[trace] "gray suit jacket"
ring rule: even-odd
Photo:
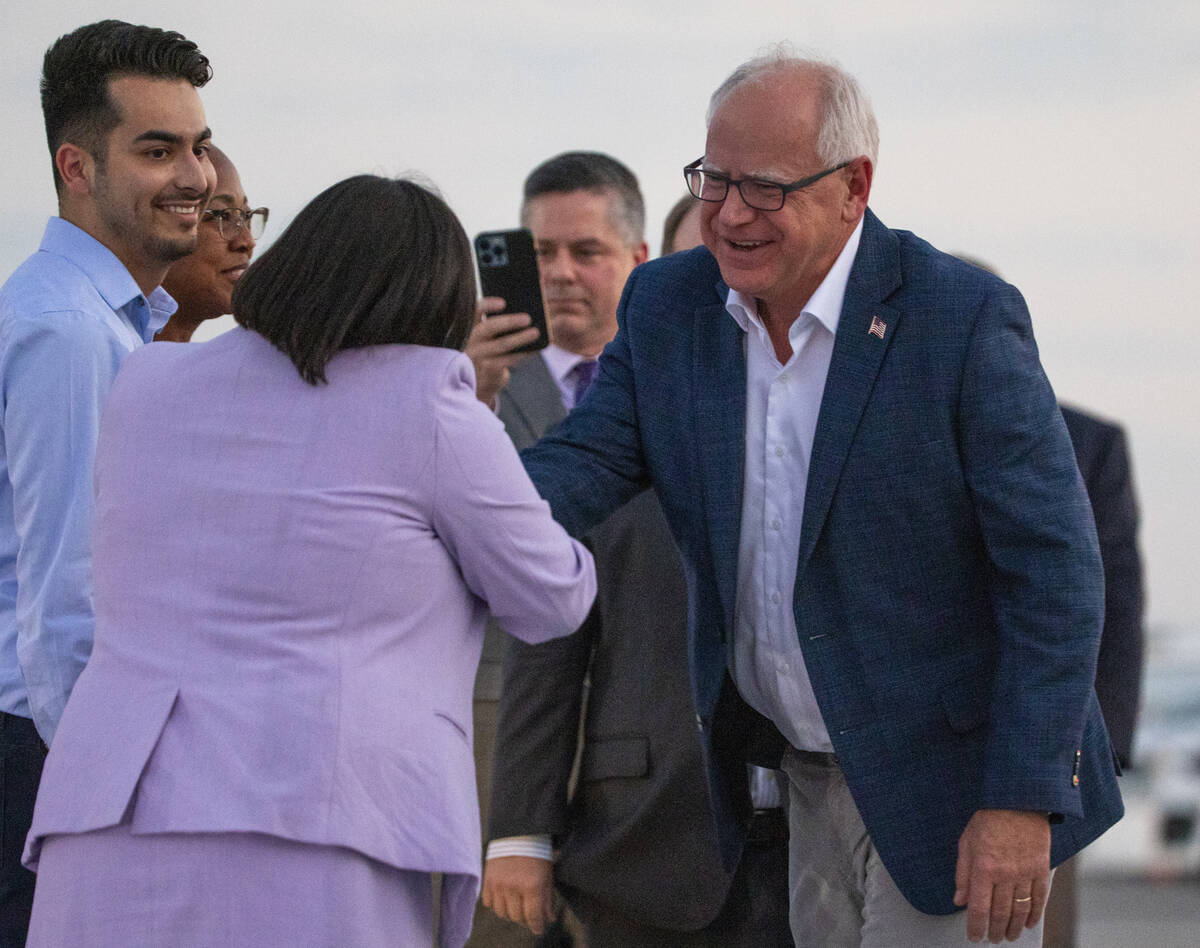
[[[713,830],[687,670],[686,589],[677,551],[655,495],[644,491],[591,534],[602,590],[588,622],[558,648],[530,648],[514,640],[508,648],[496,752],[488,838],[550,833],[557,844],[556,883],[585,923],[593,907],[647,925],[681,931],[703,928],[721,911],[733,876],[724,869]],[[560,394],[540,357],[520,364],[501,398],[500,414],[518,448],[530,443],[563,416]],[[569,783],[577,752],[581,755],[578,781],[572,794]],[[580,748],[580,717],[585,714]]]
[[[566,416],[559,391],[542,359],[535,355],[514,367],[508,386],[499,395],[498,414],[518,451],[530,446]],[[510,637],[490,618],[486,628],[483,651],[474,687],[475,701],[500,701],[502,666]]]

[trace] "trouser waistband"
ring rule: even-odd
[[[785,756],[790,755],[795,759],[806,763],[829,767],[835,767],[839,765],[835,754],[828,752],[818,752],[798,749],[789,746],[785,752]]]

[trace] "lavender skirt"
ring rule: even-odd
[[[252,833],[175,833],[132,835],[127,824],[83,834],[50,836],[45,840],[40,859],[28,945],[34,948],[161,946],[200,948],[248,946],[365,946],[431,946],[433,937],[431,879],[427,873],[398,870],[346,848],[310,845]]]

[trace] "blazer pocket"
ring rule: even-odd
[[[970,676],[958,680],[942,690],[939,697],[942,709],[950,728],[958,733],[966,733],[979,727],[987,721],[989,714],[991,680],[985,676]]]
[[[605,738],[587,741],[582,758],[581,777],[584,781],[591,781],[616,778],[642,778],[649,774],[649,743],[647,737],[633,736],[616,738]]]

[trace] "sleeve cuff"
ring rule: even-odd
[[[551,837],[547,835],[529,835],[503,838],[492,840],[488,843],[485,859],[489,860],[494,858],[516,856],[521,856],[540,859],[550,862],[554,861]]]

